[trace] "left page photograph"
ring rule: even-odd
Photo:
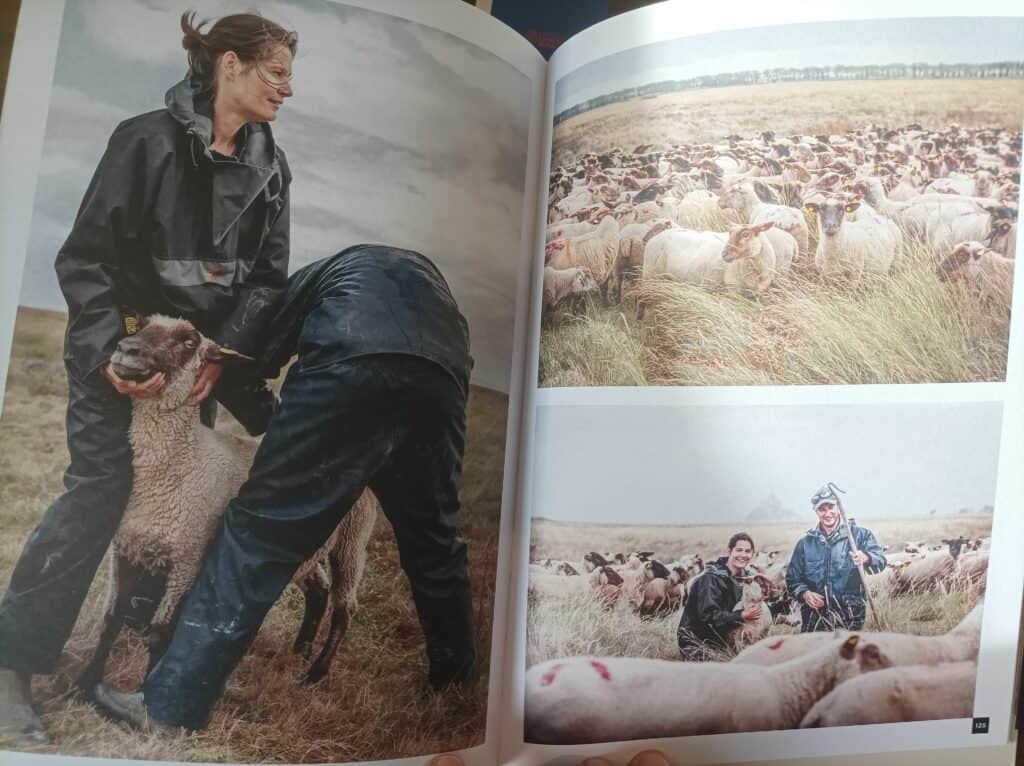
[[[506,545],[518,413],[516,368],[536,194],[530,191],[545,62],[530,45],[486,15],[458,2],[284,0],[247,5],[159,0],[50,1],[22,4],[0,139],[5,201],[0,337],[0,530],[0,759],[36,760],[35,754],[166,761],[292,763],[382,761],[464,749],[470,764],[493,763],[494,734],[505,593],[498,573]]]

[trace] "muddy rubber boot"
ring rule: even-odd
[[[49,740],[42,722],[33,709],[31,701],[30,675],[20,674],[12,670],[0,668],[0,746],[18,746],[48,744]]]
[[[135,728],[148,733],[156,733],[166,735],[180,734],[181,728],[160,722],[150,717],[144,703],[142,692],[122,692],[104,683],[99,683],[94,687],[93,696],[98,707],[107,714],[117,719],[128,723]]]

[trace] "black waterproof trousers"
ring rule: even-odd
[[[476,671],[472,609],[465,545],[458,527],[458,491],[464,447],[467,381],[458,381],[441,366],[419,356],[396,354],[363,356],[330,363],[319,353],[313,366],[304,368],[302,352],[283,384],[280,403],[258,451],[248,479],[227,508],[222,525],[183,608],[167,652],[146,679],[142,689],[147,710],[155,720],[194,729],[203,728],[228,679],[255,636],[266,615],[300,565],[324,543],[366,486],[372,488],[392,525],[425,637],[432,675],[439,670],[454,681]],[[301,345],[317,344],[309,334],[322,323],[306,320]]]
[[[128,434],[131,418],[131,398],[117,393],[104,378],[86,384],[68,371],[69,394],[66,422],[70,464],[64,475],[65,490],[51,505],[25,543],[0,606],[0,667],[24,673],[49,674],[53,669],[72,630],[97,569],[114,536],[129,497],[133,481],[132,454]],[[216,407],[211,397],[202,406],[202,422],[213,425]]]

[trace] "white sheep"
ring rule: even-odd
[[[680,662],[636,658],[574,657],[552,660],[530,667],[525,676],[525,740],[531,743],[571,744],[794,728],[813,704],[838,683],[860,671],[854,660],[859,639],[854,636],[831,643],[808,655],[777,666],[767,667],[710,662]]]
[[[976,241],[959,242],[937,268],[938,278],[942,281],[964,281],[983,303],[993,306],[998,311],[1009,312],[1011,302],[1015,260],[1004,256]]]
[[[771,220],[776,227],[791,234],[797,241],[799,252],[806,256],[809,248],[809,229],[806,220],[800,210],[791,207],[763,202],[756,190],[763,189],[762,193],[767,193],[767,187],[759,182],[744,181],[734,184],[722,193],[718,203],[720,208],[736,210],[745,223],[760,224]]]
[[[648,240],[662,231],[672,228],[672,222],[664,219],[656,219],[650,222],[628,224],[620,229],[616,256],[610,271],[606,291],[609,302],[618,303],[621,299],[627,280],[631,282],[639,277],[642,270],[645,245]]]
[[[687,229],[668,229],[651,238],[645,246],[641,280],[645,281],[664,276],[703,287],[723,286],[726,264],[721,257],[728,238],[724,233],[699,231]]]
[[[768,230],[774,229],[774,223],[769,221],[761,224],[749,225],[735,225],[731,227],[722,257],[727,264],[735,264],[735,269],[727,269],[723,276],[726,286],[734,289],[760,293],[768,288],[780,272],[779,261],[773,244],[767,235]],[[779,232],[792,241],[795,249],[795,241],[787,232]],[[792,254],[788,254],[791,260]]]
[[[574,237],[556,240],[547,243],[545,250],[545,265],[555,269],[564,269],[579,267],[589,272],[599,284],[604,283],[608,276],[617,251],[619,232],[619,227],[614,217],[608,215],[601,222],[595,231]]]
[[[753,644],[762,639],[771,627],[774,621],[770,609],[765,601],[771,590],[771,584],[762,574],[740,580],[743,586],[741,599],[734,607],[734,611],[752,609],[760,605],[761,609],[760,616],[755,620],[746,620],[737,628],[730,632],[728,638],[731,645],[738,650]]]
[[[946,719],[971,718],[973,709],[977,668],[976,662],[966,661],[931,666],[912,666],[892,667],[863,674],[841,684],[815,704],[800,723],[801,728],[856,725]]]
[[[945,634],[934,636],[918,636],[900,633],[858,631],[863,641],[876,646],[889,657],[893,665],[927,665],[976,659],[980,643],[982,608],[980,602],[958,625]],[[783,663],[817,650],[822,645],[847,634],[841,630],[834,633],[820,632],[768,637],[745,649],[732,659],[732,663],[768,666]]]
[[[902,244],[902,234],[895,223],[876,212],[857,197],[851,198],[828,197],[820,201],[806,201],[804,209],[817,217],[819,239],[814,261],[822,279],[847,278],[852,285],[858,285],[865,272],[887,274],[899,254]],[[855,212],[863,208],[855,220],[846,219],[846,214]]]
[[[92,659],[79,678],[79,686],[88,692],[102,679],[105,660],[126,618],[144,601],[156,601],[147,628],[150,668],[165,651],[184,599],[198,573],[201,561],[219,526],[225,507],[245,480],[258,444],[209,429],[199,423],[198,406],[190,402],[190,393],[204,361],[228,361],[227,352],[201,335],[188,321],[154,316],[145,319],[138,333],[123,340],[111,360],[119,376],[138,380],[162,371],[167,381],[159,396],[147,399],[133,398],[129,438],[133,453],[133,488],[114,539],[102,633]],[[366,546],[374,526],[379,504],[369,491],[365,491],[321,549],[297,571],[294,580],[306,597],[306,614],[294,649],[308,652],[329,604],[334,608],[328,638],[305,678],[313,683],[326,673],[356,605],[356,595],[366,558]],[[154,593],[152,584],[157,577],[166,580],[162,589]]]
[[[580,267],[573,267],[566,269],[556,269],[545,265],[543,281],[543,306],[545,310],[553,307],[561,301],[572,296],[583,295],[599,289],[597,282],[591,273]]]

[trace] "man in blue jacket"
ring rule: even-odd
[[[885,569],[887,562],[881,547],[870,530],[857,526],[851,518],[848,525],[858,550],[852,550],[846,527],[838,510],[837,497],[827,484],[812,496],[811,502],[819,523],[797,542],[787,569],[786,580],[789,591],[801,604],[802,632],[829,631],[837,629],[859,630],[863,628],[866,614],[864,586],[857,565],[863,565],[867,573],[877,573]]]

